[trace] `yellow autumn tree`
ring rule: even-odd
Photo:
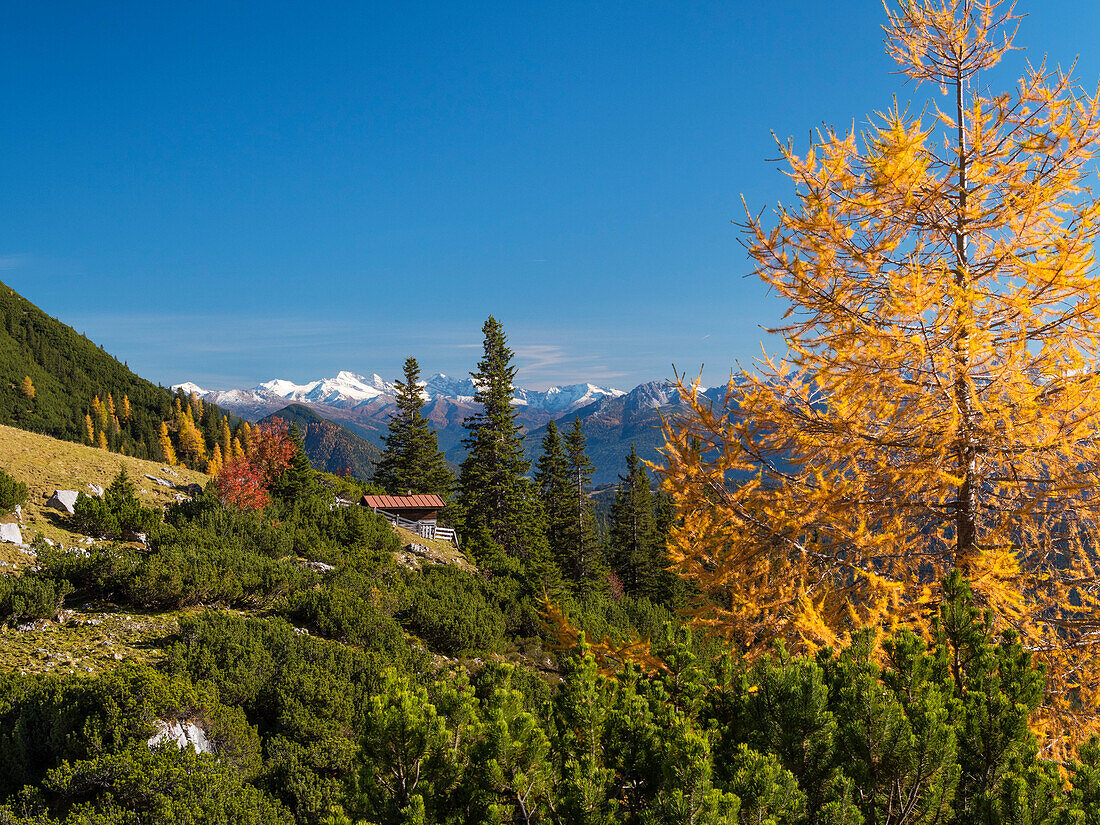
[[[108,427],[108,412],[97,394],[93,399],[91,407],[92,413],[97,429],[105,431]]]
[[[33,400],[36,396],[36,389],[30,376],[25,376],[21,384],[20,390],[23,396],[31,400]]]
[[[163,459],[166,464],[173,466],[177,464],[177,458],[168,429],[167,422],[161,422],[158,439]]]
[[[176,427],[178,442],[178,453],[193,462],[206,458],[205,442],[202,434],[195,424],[191,407],[185,406],[176,418]]]
[[[1092,252],[1100,227],[1100,208],[1090,186],[1100,133],[1098,95],[1084,92],[1061,70],[1029,65],[1013,92],[988,93],[978,78],[1011,50],[1017,19],[998,3],[964,0],[913,0],[888,11],[886,49],[909,80],[929,84],[941,102],[912,115],[894,104],[857,134],[822,130],[804,154],[780,145],[796,197],[767,220],[752,212],[743,227],[756,273],[787,302],[782,355],[733,376],[723,403],[710,404],[694,383],[679,379],[686,413],[666,422],[664,482],[683,516],[669,547],[675,565],[710,597],[698,607],[699,620],[731,635],[752,656],[767,649],[778,636],[805,650],[841,642],[858,626],[926,626],[942,577],[958,567],[1003,628],[1011,627],[1049,668],[1043,732],[1053,753],[1073,735],[1096,730],[1100,680],[1100,590],[1095,567],[1100,544],[1100,448],[1100,288]]]
[[[127,395],[124,394],[121,404],[120,403],[119,417],[123,422],[130,422],[132,415],[132,411],[130,402]]]
[[[237,430],[237,434],[244,454],[249,454],[251,446],[251,438],[252,434],[250,424],[246,421],[241,421]]]
[[[222,455],[227,461],[232,455],[232,436],[227,416],[223,416],[219,428],[219,443]]]

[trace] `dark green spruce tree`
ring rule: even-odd
[[[644,596],[659,602],[669,602],[675,578],[667,570],[669,563],[664,547],[667,525],[660,524],[660,509],[651,490],[650,478],[633,445],[627,460],[626,475],[620,475],[615,498],[611,510],[611,521],[609,533],[611,564],[627,593],[634,596]]]
[[[568,466],[569,479],[568,514],[566,541],[568,563],[566,568],[577,593],[583,596],[606,588],[608,570],[605,559],[606,555],[598,534],[590,494],[594,468],[586,452],[586,442],[581,421],[574,418],[573,426],[565,438],[565,450]]]
[[[515,368],[502,325],[492,315],[483,326],[483,355],[472,377],[477,388],[474,400],[480,409],[463,423],[469,434],[463,441],[469,452],[461,467],[458,489],[458,503],[461,514],[464,543],[482,563],[498,564],[500,555],[519,560],[530,577],[546,585],[558,571],[551,561],[544,531],[542,509],[534,484],[526,477],[531,465],[525,457],[515,410],[512,404]]]
[[[446,499],[451,495],[454,483],[453,476],[438,446],[437,434],[422,413],[423,400],[419,384],[420,368],[415,358],[409,356],[404,363],[404,381],[397,381],[396,412],[390,420],[382,458],[375,470],[373,480],[389,493],[394,495],[419,494],[436,494]]]
[[[542,445],[542,454],[538,460],[535,477],[545,516],[545,532],[551,552],[560,567],[564,569],[566,564],[571,512],[570,501],[570,481],[569,464],[561,434],[555,422],[551,420],[547,425]]]

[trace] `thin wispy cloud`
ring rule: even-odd
[[[0,271],[8,271],[20,268],[25,265],[30,256],[26,253],[17,253],[13,254],[0,254]]]

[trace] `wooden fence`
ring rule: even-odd
[[[411,521],[400,516],[383,510],[374,511],[386,518],[389,523],[412,531],[422,538],[447,540],[452,542],[458,547],[457,534],[453,528],[441,527],[432,522]]]

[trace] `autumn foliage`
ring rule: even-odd
[[[1100,417],[1100,293],[1092,250],[1100,228],[1100,206],[1090,187],[1100,130],[1100,105],[1060,70],[1029,65],[1012,93],[988,93],[978,75],[1010,52],[1017,19],[999,3],[926,0],[898,5],[885,26],[887,50],[907,78],[939,87],[946,103],[912,114],[893,105],[860,134],[823,130],[804,155],[781,145],[796,199],[769,223],[751,213],[743,228],[756,273],[789,304],[785,325],[778,330],[787,354],[733,376],[723,404],[711,405],[687,379],[678,381],[689,412],[667,423],[664,480],[683,517],[670,545],[673,561],[709,595],[697,617],[757,656],[782,637],[804,651],[845,642],[861,626],[928,628],[942,579],[955,568],[970,578],[978,601],[1047,665],[1050,683],[1043,723],[1048,747],[1097,729],[1094,709],[1100,696],[1100,591],[1095,563],[1100,537],[1097,430]]]
[[[247,454],[234,457],[223,464],[215,480],[216,487],[220,499],[225,506],[245,510],[262,510],[270,500],[269,490],[290,464],[295,454],[296,447],[285,422],[281,420],[274,420],[251,431],[250,446]]]

